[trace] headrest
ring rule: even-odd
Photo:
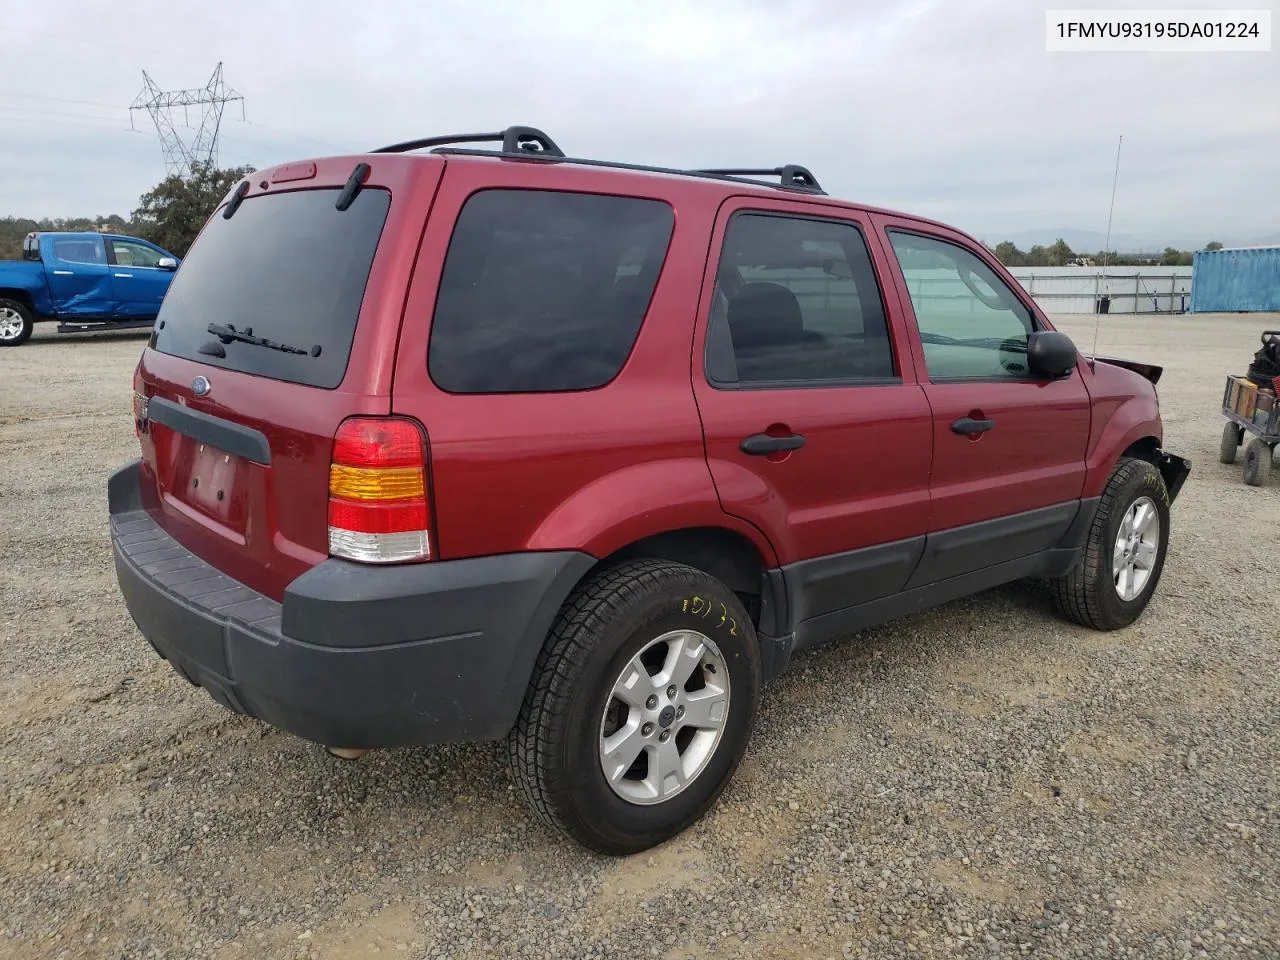
[[[798,343],[804,340],[802,312],[796,296],[786,287],[775,283],[758,282],[745,284],[729,302],[727,316],[733,343],[737,350],[759,347]]]

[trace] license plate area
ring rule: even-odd
[[[248,510],[247,499],[250,464],[244,459],[189,436],[175,433],[173,438],[176,448],[173,459],[174,469],[172,474],[169,493],[176,500],[242,538],[247,525]]]

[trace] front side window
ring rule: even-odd
[[[161,255],[154,249],[144,244],[117,240],[110,241],[116,265],[138,268],[156,268]]]
[[[521,393],[575,391],[601,387],[618,375],[637,338],[664,261],[674,224],[674,212],[668,204],[654,200],[580,193],[518,189],[486,189],[471,196],[461,209],[447,252],[430,333],[427,364],[431,378],[441,389],[455,393]]]
[[[984,261],[958,244],[913,233],[890,231],[889,235],[896,257],[904,274],[931,379],[1022,379],[1028,377],[1027,344],[1035,325],[1030,311]]]
[[[706,365],[709,380],[720,386],[782,385],[882,381],[896,375],[880,293],[862,232],[851,223],[752,212],[735,214],[725,231],[708,333]]]

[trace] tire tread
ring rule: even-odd
[[[508,754],[512,772],[527,802],[545,824],[579,841],[587,840],[576,823],[565,815],[568,784],[555,782],[550,755],[557,727],[563,727],[570,704],[569,691],[610,619],[610,614],[650,590],[661,590],[665,581],[686,579],[691,572],[702,577],[701,572],[677,562],[653,559],[637,559],[620,563],[594,574],[572,594],[561,609],[536,660],[532,680],[527,689],[516,724],[508,738]]]
[[[1272,461],[1274,454],[1273,448],[1259,437],[1254,437],[1246,447],[1243,475],[1245,483],[1251,486],[1267,486],[1272,474]],[[1251,470],[1250,457],[1253,461]]]

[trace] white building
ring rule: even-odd
[[[1045,312],[1051,314],[1094,313],[1105,297],[1107,313],[1181,313],[1190,309],[1192,266],[1165,267],[1149,265],[1139,266],[1106,266],[1096,265],[1091,267],[1072,266],[1054,267],[1010,267],[1010,271]]]

